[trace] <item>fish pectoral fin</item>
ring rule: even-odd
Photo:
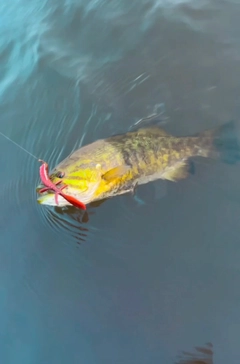
[[[167,170],[162,176],[163,179],[166,179],[175,182],[179,180],[187,178],[190,174],[194,174],[194,164],[193,162],[188,160],[183,160],[185,161],[180,162],[176,165]]]
[[[123,175],[127,173],[130,168],[129,166],[123,165],[111,169],[102,175],[102,179],[109,182],[113,180],[123,176]]]

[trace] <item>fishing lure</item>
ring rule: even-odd
[[[48,164],[44,161],[40,159],[39,160],[42,164],[40,167],[39,171],[41,180],[45,187],[40,190],[39,193],[42,193],[51,190],[55,192],[55,199],[57,206],[58,204],[58,197],[59,195],[76,207],[86,210],[86,205],[80,201],[73,197],[62,192],[63,189],[67,187],[67,185],[61,186],[63,187],[58,188],[57,185],[61,183],[61,180],[55,183],[54,183],[50,180],[49,173]]]

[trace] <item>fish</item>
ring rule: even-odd
[[[156,125],[138,128],[134,130],[100,139],[79,148],[58,164],[50,173],[50,179],[55,184],[61,182],[67,186],[64,191],[67,195],[77,199],[85,204],[110,198],[127,193],[133,193],[138,186],[160,179],[176,182],[187,178],[192,172],[192,158],[197,157],[218,159],[225,163],[236,164],[240,159],[240,148],[237,125],[235,121],[230,121],[220,126],[187,136],[175,136]],[[38,203],[45,205],[56,206],[54,191],[47,191],[37,198]],[[65,206],[71,204],[59,195],[58,206]],[[38,193],[44,186],[40,184],[36,189]]]

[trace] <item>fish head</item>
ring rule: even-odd
[[[63,196],[61,195],[50,189],[41,191],[41,190],[46,188],[43,184],[39,184],[36,189],[36,192],[40,195],[37,200],[39,204],[45,205],[56,206],[62,207],[72,205],[63,197],[65,194],[72,197],[85,204],[91,203],[94,199],[94,195],[101,181],[101,173],[98,165],[85,165],[70,163],[66,163],[62,162],[57,166],[53,169],[48,178],[56,185],[56,189],[61,191],[63,194]]]

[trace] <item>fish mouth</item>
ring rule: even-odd
[[[54,192],[50,191],[45,192],[43,193],[39,193],[39,190],[44,187],[40,186],[42,187],[37,186],[36,192],[40,195],[37,198],[37,202],[42,205],[45,205],[58,207],[71,206],[71,204],[62,197],[63,196],[58,195],[58,204],[56,203],[55,194]]]
[[[58,195],[58,205],[56,202],[55,196],[55,192],[50,190],[46,192],[40,193],[40,190],[44,188],[45,186],[41,184],[40,184],[36,187],[36,191],[38,195],[37,202],[42,205],[54,206],[61,207],[67,206],[71,206],[71,204],[62,197],[63,196]]]
[[[38,195],[37,202],[42,205],[54,206],[57,207],[72,206],[72,204],[59,194],[58,193],[57,201],[56,203],[55,192],[51,190],[41,193],[40,192],[41,189],[45,187],[41,184],[36,187],[36,191]],[[68,195],[69,196],[73,197],[86,205],[87,204],[91,202],[95,189],[92,185],[88,190],[89,191],[83,191],[70,187],[69,189],[68,185],[63,191],[63,193]]]
[[[55,195],[56,194],[47,192],[42,194],[37,198],[37,202],[42,205],[55,206],[62,207],[66,206],[70,206],[72,205],[61,196],[58,196],[58,205],[55,200]]]

